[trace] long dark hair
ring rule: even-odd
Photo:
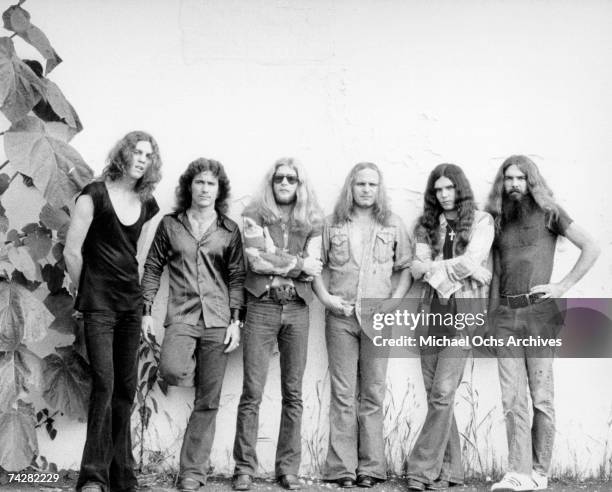
[[[179,183],[175,191],[176,202],[175,211],[180,212],[184,212],[191,206],[192,196],[191,187],[194,177],[200,173],[207,171],[217,178],[219,187],[217,196],[214,207],[219,214],[226,214],[229,206],[228,202],[230,194],[230,183],[226,173],[222,164],[215,160],[202,158],[198,158],[190,163],[179,179]]]
[[[161,171],[162,162],[159,153],[159,148],[157,143],[151,135],[143,131],[132,131],[119,140],[111,150],[107,158],[107,164],[102,173],[102,178],[112,181],[118,180],[126,174],[127,170],[132,163],[134,151],[138,142],[142,141],[146,141],[150,143],[152,148],[151,162],[144,174],[135,184],[134,191],[139,194],[141,200],[144,201],[150,198],[155,187],[161,178]]]
[[[559,207],[554,198],[551,190],[540,173],[538,167],[531,159],[524,155],[512,155],[505,160],[501,165],[495,177],[492,189],[489,196],[486,210],[494,217],[496,230],[499,231],[503,215],[502,210],[504,191],[504,182],[505,172],[509,167],[513,165],[517,166],[520,171],[525,174],[527,181],[527,189],[530,194],[537,205],[543,210],[551,213],[554,219],[558,218],[559,211]]]
[[[446,163],[436,166],[429,175],[424,196],[424,213],[418,220],[415,234],[418,240],[426,242],[432,247],[432,257],[436,257],[441,248],[439,233],[439,216],[444,211],[436,196],[435,183],[440,177],[446,177],[452,182],[455,188],[455,206],[458,214],[457,223],[455,250],[457,254],[462,254],[469,241],[471,228],[474,220],[475,210],[474,196],[469,182],[462,169],[455,164]]]

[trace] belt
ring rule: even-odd
[[[499,300],[500,305],[506,306],[512,309],[522,308],[540,302],[543,294],[539,293],[532,294],[522,294],[507,296],[501,296]]]
[[[300,299],[299,295],[298,295],[294,286],[288,286],[281,287],[272,287],[267,290],[265,294],[262,295],[261,299],[267,299],[283,304]]]

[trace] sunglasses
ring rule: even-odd
[[[298,183],[298,177],[295,175],[280,175],[278,174],[273,176],[272,180],[274,184],[280,184],[286,179],[288,183],[288,184],[293,185],[297,183]]]

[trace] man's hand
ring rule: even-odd
[[[338,315],[342,315],[348,317],[352,315],[354,310],[354,307],[343,299],[342,297],[334,295],[330,295],[324,304],[325,304],[326,308],[333,312],[334,314]]]
[[[319,259],[312,257],[305,257],[303,263],[302,271],[307,275],[315,277],[320,275],[322,270],[322,263]]]
[[[152,331],[154,327],[154,323],[153,316],[149,315],[145,315],[142,317],[141,328],[141,333],[143,338],[145,342],[149,344],[153,343],[152,335]]]
[[[235,350],[239,346],[240,338],[240,325],[238,321],[229,324],[227,328],[224,343],[227,347],[224,353],[229,353]]]
[[[492,274],[488,269],[480,265],[471,275],[472,279],[478,283],[482,285],[486,285],[491,282]]]
[[[541,297],[542,299],[549,298],[561,298],[566,291],[566,287],[559,283],[549,283],[535,286],[530,289],[530,294],[542,294]]]
[[[411,264],[410,270],[414,278],[419,279],[423,277],[430,270],[431,266],[431,262],[425,262],[415,259]]]

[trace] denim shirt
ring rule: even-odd
[[[373,230],[368,242],[363,245],[363,264],[360,264],[361,259],[355,258],[352,251],[349,230],[351,221],[335,225],[331,216],[326,219],[323,232],[322,259],[329,272],[329,294],[340,296],[349,303],[354,304],[357,317],[360,321],[362,299],[373,298],[385,299],[390,297],[392,293],[391,279],[393,272],[410,267],[412,259],[412,243],[406,228],[401,219],[392,213],[387,224],[373,223]]]
[[[175,323],[183,323],[195,326],[202,316],[205,327],[225,327],[230,323],[231,311],[242,309],[245,303],[244,288],[245,270],[241,236],[237,223],[220,214],[198,241],[193,234],[186,213],[175,213],[164,216],[158,227],[145,264],[142,283],[145,314],[150,314],[152,305],[160,283],[160,279],[164,266],[168,265],[169,277],[169,295],[165,326]]]

